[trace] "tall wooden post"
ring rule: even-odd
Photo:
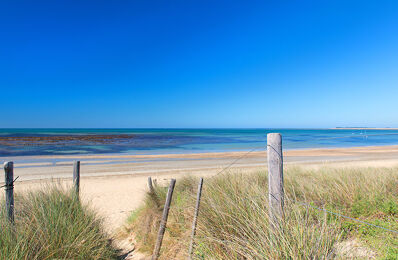
[[[6,210],[7,216],[10,222],[14,223],[14,197],[13,190],[14,186],[13,181],[14,181],[13,176],[13,162],[5,162],[4,164],[5,178],[5,183],[6,203]]]
[[[74,161],[73,168],[73,184],[77,197],[79,197],[80,179],[80,161]]]
[[[169,187],[163,211],[162,219],[161,220],[157,239],[153,253],[152,258],[152,260],[154,260],[158,259],[160,252],[161,247],[163,238],[164,235],[167,222],[172,196],[174,189],[176,181],[175,179],[171,179],[171,182]]]
[[[268,170],[269,192],[269,212],[271,225],[275,226],[279,226],[280,222],[284,217],[283,206],[284,208],[284,191],[283,168],[282,139],[281,134],[277,133],[271,133],[267,135],[267,148]]]
[[[197,221],[199,210],[200,203],[202,191],[203,183],[203,178],[200,178],[199,184],[198,185],[197,198],[196,203],[194,216],[192,225],[191,238],[188,255],[189,259],[192,259],[193,247],[194,243],[194,239],[196,231]]]

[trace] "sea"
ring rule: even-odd
[[[371,129],[252,129],[165,129],[74,129],[58,129],[0,129],[0,151],[0,156],[5,157],[45,155],[68,155],[91,154],[148,154],[193,153],[240,151],[248,151],[254,149],[266,148],[266,137],[268,133],[282,133],[284,150],[300,149],[350,147],[375,146],[398,145],[398,129],[388,129],[379,130]],[[130,135],[134,137],[126,140],[103,143],[87,141],[83,142],[67,141],[60,143],[40,145],[28,142],[11,145],[1,141],[9,138],[63,136],[84,136],[86,135]]]

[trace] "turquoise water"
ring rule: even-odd
[[[50,145],[21,144],[15,145],[0,145],[0,156],[44,155],[67,154],[87,154],[110,153],[137,154],[182,153],[214,152],[225,151],[241,151],[250,150],[257,147],[265,147],[267,133],[278,132],[283,135],[283,143],[284,149],[322,148],[367,146],[390,145],[398,145],[398,130],[369,130],[329,129],[0,129],[0,137],[48,136],[65,135],[85,135],[104,134],[108,135],[121,134],[131,134],[135,137],[124,142],[116,141],[114,143],[100,144],[88,141],[76,143],[66,142]]]

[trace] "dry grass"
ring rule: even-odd
[[[117,259],[116,250],[111,246],[110,242],[103,231],[101,221],[95,213],[89,209],[87,205],[83,205],[77,200],[72,191],[66,190],[58,186],[50,186],[38,191],[33,191],[26,194],[16,194],[15,201],[15,225],[13,225],[6,219],[4,209],[4,201],[0,201],[0,227],[1,231],[0,242],[0,259],[103,259]]]
[[[285,188],[286,196],[285,221],[279,230],[270,231],[268,220],[267,176],[264,171],[255,174],[229,173],[210,179],[205,179],[202,201],[199,218],[194,258],[199,259],[327,259],[346,257],[338,254],[340,241],[356,239],[379,259],[398,259],[398,238],[396,234],[380,229],[337,217],[302,205],[297,202],[304,202],[366,221],[386,228],[398,230],[398,169],[381,168],[341,169],[326,168],[318,170],[305,170],[295,167],[285,169]],[[161,253],[163,259],[178,258],[185,259],[188,246],[197,181],[192,178],[178,179],[171,209],[165,238]],[[138,247],[144,252],[151,253],[158,228],[160,216],[166,193],[166,187],[155,187],[155,193],[149,194],[143,206],[131,216],[129,234],[133,233],[139,243]]]

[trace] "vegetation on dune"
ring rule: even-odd
[[[307,170],[297,167],[290,167],[285,170],[285,220],[280,230],[271,232],[268,221],[268,207],[267,174],[263,172],[253,174],[229,173],[205,180],[194,252],[194,259],[320,259],[343,258],[356,255],[355,248],[341,249],[342,241],[358,240],[367,250],[365,254],[371,254],[380,259],[398,259],[398,235],[376,227],[362,224],[324,212],[305,205],[303,203],[349,216],[389,229],[398,230],[398,169],[378,168],[339,169],[325,168],[314,170]],[[177,181],[161,254],[162,259],[181,259],[186,257],[189,240],[197,182],[195,178],[184,178]],[[167,187],[155,186],[155,192],[147,195],[144,205],[131,215],[125,235],[133,235],[137,241],[140,250],[148,253],[152,252],[164,203]]]
[[[15,201],[15,224],[13,225],[8,221],[5,215],[4,204],[4,200],[0,202],[0,227],[1,231],[0,242],[0,259],[116,259],[116,251],[111,245],[102,229],[102,223],[95,213],[86,206],[81,204],[72,191],[66,190],[57,186],[51,186],[44,189],[23,194],[16,194]]]

